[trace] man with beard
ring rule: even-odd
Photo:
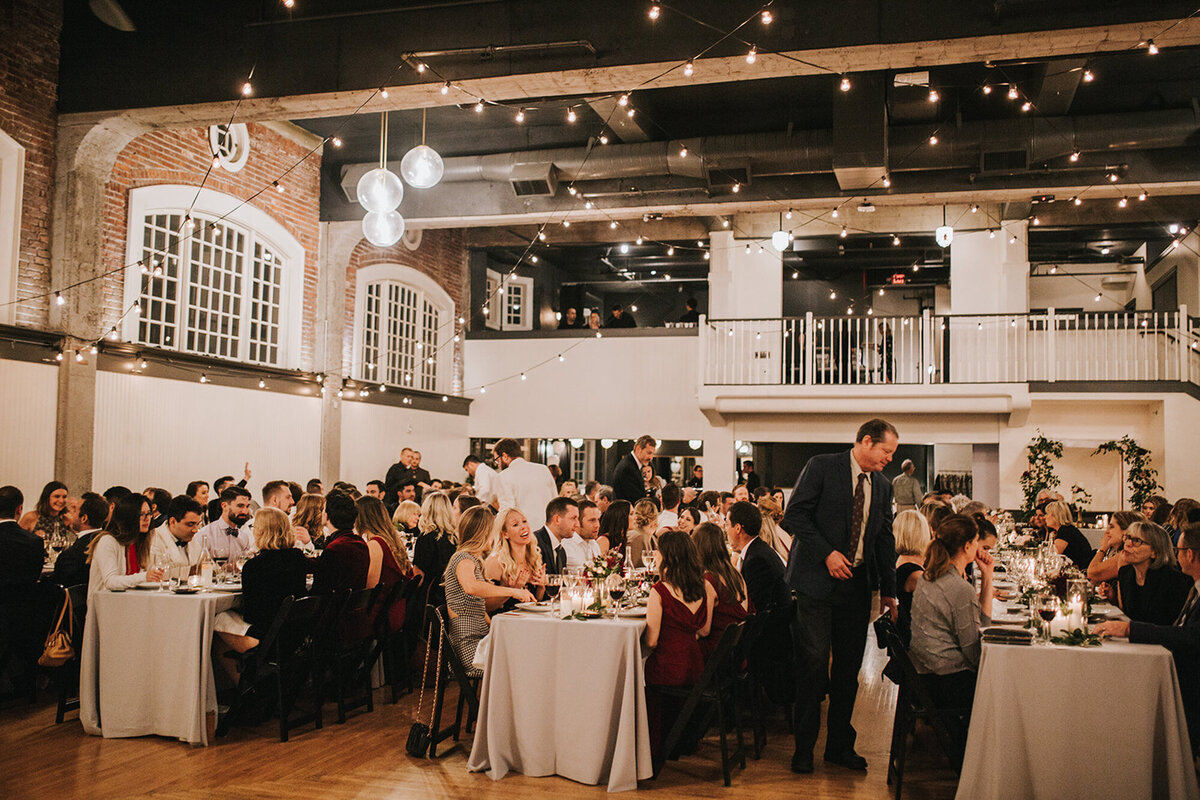
[[[247,524],[251,518],[251,493],[244,488],[234,485],[225,488],[220,495],[221,515],[217,520],[207,525],[199,531],[196,537],[214,559],[236,559],[248,554],[253,548],[254,543],[250,528]]]

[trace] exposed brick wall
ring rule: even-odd
[[[214,167],[203,187],[244,200],[268,187],[249,203],[270,215],[296,237],[305,250],[301,353],[301,368],[312,369],[318,267],[320,151],[315,152],[280,180],[284,193],[271,189],[269,184],[302,159],[310,149],[263,125],[251,123],[248,127],[251,142],[249,160],[236,174]],[[167,129],[144,134],[125,147],[116,160],[106,192],[104,230],[104,258],[107,269],[125,264],[129,190],[163,183],[199,186],[212,160],[207,129]],[[115,323],[124,309],[124,279],[118,273],[105,281],[105,328]],[[124,273],[131,280],[141,280],[135,268]]]
[[[356,274],[359,268],[385,263],[396,264],[412,268],[432,278],[450,297],[454,304],[454,315],[465,315],[465,299],[467,295],[468,253],[462,231],[457,229],[423,231],[419,247],[412,251],[402,243],[389,248],[379,248],[362,239],[352,252],[346,274],[345,327],[343,334],[343,362],[347,371],[353,362],[353,343],[355,319]],[[456,391],[461,388],[462,368],[462,342],[454,346],[452,390]],[[448,327],[444,336],[453,336]]]
[[[60,54],[59,35],[62,24],[62,3],[55,0],[10,0],[0,12],[0,109],[0,129],[25,149],[24,177],[17,277],[17,297],[31,296],[48,290],[50,270],[50,234],[54,181],[59,59]],[[44,328],[48,323],[48,298],[19,303],[15,315],[16,324]]]

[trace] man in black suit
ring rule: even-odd
[[[633,504],[647,495],[645,483],[642,474],[642,467],[650,462],[656,454],[657,441],[652,436],[644,435],[637,439],[631,452],[619,461],[611,476],[610,482],[617,500],[625,500]]]
[[[703,487],[703,467],[697,463],[692,470],[692,477],[683,486],[702,490]]]
[[[0,651],[8,656],[0,667],[0,697],[7,699],[12,696],[32,696],[39,647],[46,634],[43,612],[47,606],[38,583],[44,559],[44,543],[41,537],[22,528],[17,522],[23,510],[23,495],[16,486],[0,486]]]
[[[82,528],[76,541],[58,556],[54,564],[53,581],[65,587],[80,584],[88,584],[90,571],[87,561],[86,553],[92,539],[101,532],[105,524],[109,510],[108,504],[100,495],[89,492],[83,495],[80,506],[79,516]]]
[[[546,524],[535,532],[535,537],[547,574],[561,574],[566,570],[567,556],[562,543],[573,536],[579,521],[579,506],[573,499],[559,496],[552,499],[547,505],[545,511]]]
[[[0,486],[0,599],[15,596],[38,581],[44,561],[44,543],[41,537],[22,528],[17,522],[23,511],[23,494],[16,486]]]
[[[759,538],[762,524],[762,512],[752,503],[743,501],[732,504],[728,517],[728,536],[733,549],[738,552],[737,563],[747,587],[747,592],[756,612],[761,612],[773,607],[791,602],[791,592],[785,581],[785,568],[782,560],[772,547]]]
[[[761,481],[754,469],[753,461],[748,460],[743,460],[738,482],[739,485],[745,485],[748,493],[753,494],[754,491],[761,486]]]
[[[1181,570],[1195,581],[1185,603],[1172,626],[1158,625],[1144,622],[1112,621],[1100,623],[1092,632],[1119,637],[1128,636],[1130,643],[1145,643],[1162,645],[1172,652],[1175,661],[1185,713],[1194,752],[1200,753],[1200,523],[1189,523],[1183,527],[1176,550]]]
[[[877,418],[861,425],[852,449],[841,453],[814,456],[804,468],[789,499],[782,525],[793,537],[786,577],[797,596],[797,618],[792,626],[797,668],[793,772],[813,772],[813,750],[820,727],[820,706],[828,688],[829,702],[825,760],[854,770],[866,770],[866,761],[854,751],[856,734],[851,721],[871,612],[871,590],[876,580],[880,590],[881,610],[897,617],[891,484],[880,472],[891,460],[898,446],[898,433],[890,423]]]

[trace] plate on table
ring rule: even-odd
[[[190,586],[181,586],[172,590],[173,593],[181,595],[187,595],[199,593],[199,588]]]
[[[546,613],[552,611],[552,604],[548,601],[540,602],[525,602],[516,604],[515,608],[523,611],[539,613]]]
[[[618,617],[625,618],[645,618],[647,614],[647,608],[638,606],[633,608],[623,609],[617,612]]]
[[[160,584],[157,582],[141,582],[143,583],[136,584],[134,588],[141,590],[156,591],[160,589]]]
[[[213,591],[228,592],[242,592],[242,585],[239,583],[234,584],[230,583],[231,584],[217,584],[210,587]]]

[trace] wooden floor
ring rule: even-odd
[[[375,713],[360,712],[341,726],[327,719],[324,730],[299,729],[286,745],[279,742],[273,724],[236,730],[213,746],[201,748],[155,737],[107,740],[85,735],[74,718],[55,726],[53,705],[0,709],[0,798],[148,798],[194,800],[205,798],[454,798],[531,800],[541,797],[603,798],[606,790],[555,777],[529,778],[514,773],[497,782],[466,770],[466,749],[455,750],[435,761],[411,759],[403,748],[417,700],[415,693],[392,705],[377,703]],[[710,798],[890,798],[885,769],[896,689],[879,675],[884,658],[870,643],[853,722],[859,732],[858,750],[871,764],[865,775],[826,765],[820,759],[823,743],[818,742],[816,773],[803,777],[789,772],[792,742],[778,719],[768,729],[768,747],[760,761],[748,760],[746,770],[735,770],[731,789],[722,787],[715,739],[706,740],[696,754],[668,764],[657,780],[641,782],[638,795]],[[925,731],[925,746],[911,757],[903,795],[912,800],[941,800],[954,797],[955,777],[928,745],[933,737]]]

